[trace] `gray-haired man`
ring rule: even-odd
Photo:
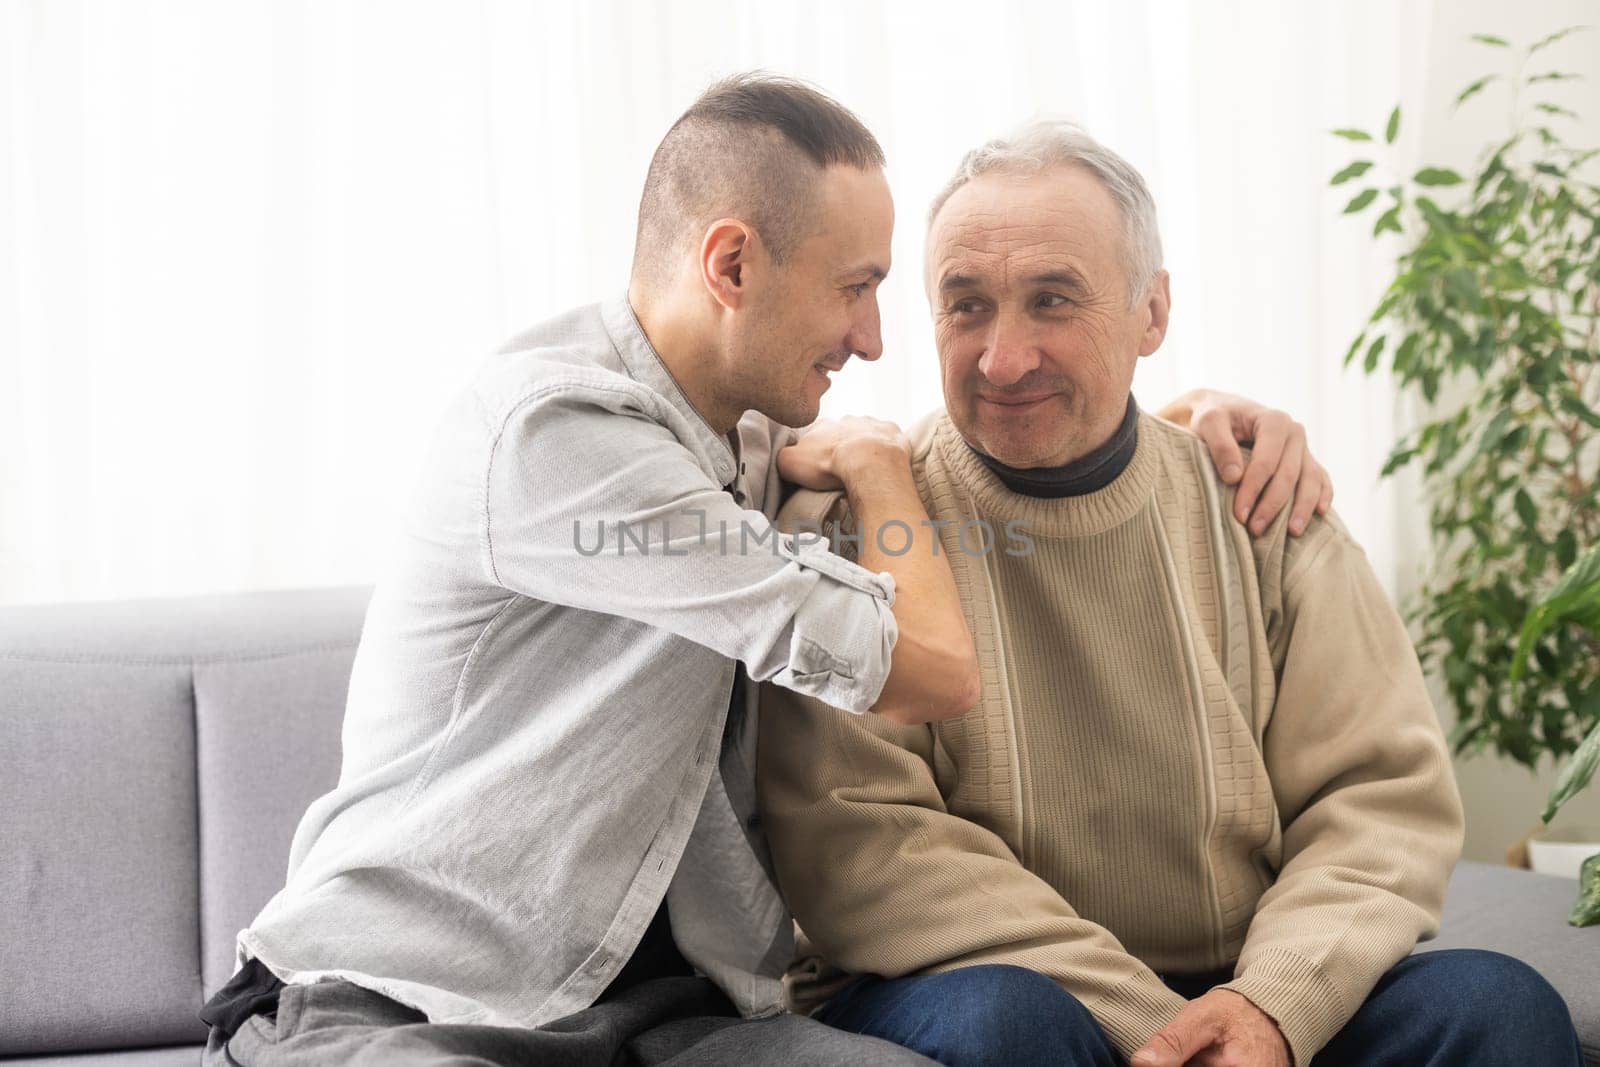
[[[397,569],[378,583],[351,679],[340,784],[308,809],[292,845],[288,882],[238,940],[242,970],[208,1007],[210,1063],[636,1061],[912,1062],[912,1052],[783,1014],[779,978],[792,953],[789,923],[753,812],[754,717],[747,677],[908,723],[960,715],[976,700],[976,659],[946,558],[936,551],[898,427],[864,418],[816,427],[797,444],[789,427],[812,422],[832,371],[881,352],[875,290],[888,269],[893,209],[876,140],[849,112],[809,88],[780,79],[739,77],[712,87],[671,129],[655,154],[641,203],[638,247],[628,296],[567,313],[516,338],[448,409],[407,524]],[[910,530],[908,551],[866,545],[856,563],[772,530],[782,480],[845,491],[865,522]],[[1323,492],[1312,465],[1292,462],[1279,488],[1312,471],[1305,509]]]
[[[910,726],[840,715],[813,696],[769,688],[763,703],[758,785],[780,882],[810,944],[792,975],[797,1006],[844,1030],[891,1039],[956,1067],[1117,1067],[1342,1067],[1359,1064],[1577,1067],[1582,1055],[1562,998],[1531,968],[1502,954],[1462,950],[1408,954],[1436,929],[1448,875],[1462,844],[1462,815],[1445,742],[1405,628],[1356,543],[1332,515],[1311,521],[1297,540],[1287,515],[1253,538],[1194,436],[1139,411],[1130,393],[1136,363],[1162,346],[1172,304],[1149,192],[1133,167],[1074,127],[1045,122],[971,152],[932,211],[926,269],[946,404],[912,431],[916,480],[946,545],[978,649],[984,686],[978,706],[961,720]],[[1028,529],[1027,548],[971,557],[954,534],[967,522]],[[810,493],[792,498],[779,521],[847,521],[848,502]]]

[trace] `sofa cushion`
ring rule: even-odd
[[[206,1033],[196,1014],[203,1001],[231,972],[233,934],[282,883],[290,836],[307,803],[337,779],[343,699],[370,589],[331,589],[89,604],[0,606],[0,900],[0,1054],[189,1045],[140,1053],[150,1062],[194,1062]]]
[[[201,1067],[204,1046],[193,1045],[145,1049],[136,1049],[41,1056],[31,1056],[5,1060],[6,1064],[18,1067]]]
[[[345,642],[277,656],[196,664],[194,677],[200,808],[200,940],[203,987],[207,998],[228,981],[235,968],[235,937],[284,883],[293,833],[310,803],[338,783],[341,753],[340,732],[360,617],[358,609]]]
[[[1490,949],[1518,958],[1540,972],[1566,1000],[1590,1065],[1600,1065],[1600,926],[1578,929],[1565,922],[1577,893],[1576,880],[1546,876],[1506,867],[1466,862],[1459,864],[1451,880],[1438,937],[1419,946],[1417,952],[1454,948]]]
[[[204,1030],[194,1015],[200,989],[195,959],[197,901],[193,708],[188,665],[89,656],[32,657],[0,646],[0,833],[0,900],[0,985],[6,1004],[0,1035],[0,1053],[38,1052],[135,1044],[170,1044],[204,1040]]]

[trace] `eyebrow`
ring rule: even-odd
[[[978,282],[974,276],[958,274],[951,274],[944,277],[940,280],[938,288],[941,293],[977,287]]]
[[[1022,282],[1028,286],[1054,285],[1069,289],[1079,293],[1086,291],[1087,287],[1080,275],[1068,270],[1054,270],[1028,276]],[[950,274],[941,279],[938,288],[941,293],[978,287],[980,283],[976,277],[963,274]]]
[[[844,272],[842,278],[865,277],[872,280],[881,281],[887,276],[887,268],[874,264],[866,264]]]
[[[1029,276],[1023,280],[1028,286],[1053,285],[1071,289],[1080,292],[1086,290],[1087,286],[1078,274],[1069,270],[1055,270]]]

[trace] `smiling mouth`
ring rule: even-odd
[[[1056,394],[1043,394],[1035,397],[1000,397],[978,396],[979,400],[997,407],[1014,410],[1030,408],[1054,397]]]

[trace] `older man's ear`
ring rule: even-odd
[[[1168,325],[1171,304],[1169,271],[1160,270],[1152,280],[1146,297],[1144,311],[1149,315],[1138,349],[1140,357],[1152,355],[1162,344]]]

